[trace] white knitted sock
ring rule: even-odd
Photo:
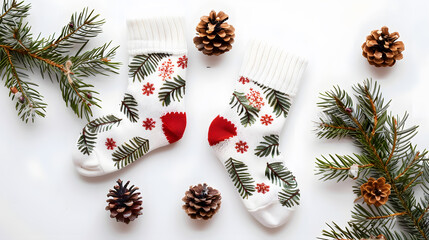
[[[183,19],[176,17],[163,17],[128,21],[129,49],[130,58],[129,71],[129,85],[122,101],[112,114],[97,118],[88,123],[83,129],[78,140],[78,146],[73,158],[77,171],[81,174],[87,176],[100,176],[118,170],[132,163],[154,149],[176,142],[182,137],[186,126],[186,115],[184,105],[186,70],[187,66],[186,43],[183,32]]]
[[[299,190],[294,176],[285,166],[278,149],[279,145],[279,135],[283,126],[288,113],[292,98],[295,94],[301,76],[306,66],[306,61],[302,58],[290,54],[285,51],[258,41],[253,41],[246,53],[239,79],[235,83],[235,90],[232,95],[230,104],[225,112],[217,116],[211,123],[208,133],[208,140],[220,161],[224,164],[248,211],[264,226],[273,228],[279,226],[285,222],[293,207],[299,204]]]

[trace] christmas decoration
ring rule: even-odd
[[[361,195],[363,196],[364,200],[368,205],[372,205],[373,204],[377,207],[378,207],[385,204],[388,200],[388,198],[391,192],[390,189],[391,189],[391,185],[390,184],[386,184],[385,179],[384,177],[380,177],[380,178],[376,180],[373,178],[369,178],[367,183],[365,183],[360,187],[361,191]]]
[[[349,137],[361,151],[350,155],[342,155],[334,154],[317,158],[317,174],[324,180],[334,180],[341,181],[349,179],[350,170],[354,169],[353,177],[355,180],[354,193],[366,203],[356,200],[352,214],[352,219],[345,228],[341,227],[334,223],[329,225],[329,230],[324,230],[322,239],[394,239],[398,240],[419,239],[429,239],[429,217],[427,213],[429,208],[429,167],[426,150],[419,150],[411,141],[417,132],[417,127],[406,127],[407,113],[401,118],[389,112],[390,101],[384,101],[380,87],[376,81],[367,80],[362,84],[356,84],[353,88],[356,102],[347,92],[336,86],[333,90],[321,94],[321,101],[318,105],[323,111],[318,128],[317,136],[327,139]],[[347,112],[347,108],[355,110]],[[415,193],[422,191],[422,195]]]
[[[291,97],[296,94],[296,88],[301,78],[301,74],[306,66],[306,61],[279,48],[257,41],[250,43],[242,68],[241,76],[236,81],[229,105],[226,110],[215,118],[210,125],[208,133],[208,141],[219,159],[224,165],[233,184],[248,210],[260,223],[267,227],[273,228],[284,224],[289,216],[291,209],[300,204],[300,191],[294,176],[285,165],[279,150],[279,134],[285,122],[291,103]],[[272,209],[276,209],[276,214],[271,213]],[[274,74],[280,71],[285,74]]]
[[[202,220],[207,220],[213,217],[213,215],[217,213],[221,205],[221,195],[219,191],[210,187],[205,183],[203,184],[199,184],[195,186],[190,186],[189,190],[185,192],[185,196],[182,199],[185,203],[182,207],[188,215],[190,217],[193,219]]]
[[[108,204],[105,209],[110,212],[110,218],[116,218],[117,222],[123,222],[127,224],[131,221],[135,220],[138,216],[142,214],[141,211],[143,208],[141,207],[142,203],[140,192],[136,191],[140,188],[134,186],[128,187],[129,181],[124,185],[120,179],[117,180],[118,185],[114,186],[114,189],[109,190],[107,196],[109,199],[105,201],[109,203]]]
[[[261,184],[257,183],[255,188],[259,194],[260,193],[264,194],[268,192],[269,192],[270,186],[265,184],[266,183],[259,183]]]
[[[80,174],[87,176],[97,176],[104,175],[125,167],[140,159],[148,153],[153,150],[175,142],[181,139],[186,127],[186,116],[184,102],[185,97],[187,61],[185,38],[183,32],[183,19],[178,17],[156,17],[128,21],[128,33],[130,41],[129,51],[130,55],[129,74],[129,85],[120,104],[120,111],[124,114],[111,114],[96,118],[84,126],[77,142],[78,149],[82,153],[73,155],[75,167]],[[111,112],[117,112],[117,105],[112,105]],[[134,41],[142,44],[132,45]]]
[[[231,25],[226,22],[230,17],[222,11],[216,13],[213,9],[208,16],[204,16],[200,18],[201,20],[196,29],[198,36],[193,39],[195,45],[199,51],[201,51],[206,55],[219,55],[232,49],[232,45],[230,45],[234,42],[235,32],[235,28]]]
[[[25,23],[31,6],[15,0],[5,0],[0,13],[0,73],[6,87],[10,88],[13,94],[12,99],[18,98],[16,109],[20,118],[26,122],[30,121],[34,122],[36,116],[44,117],[47,105],[43,100],[43,96],[37,91],[38,85],[26,74],[26,70],[33,72],[36,67],[43,76],[47,76],[52,80],[57,79],[66,106],[70,106],[76,115],[88,119],[92,114],[91,106],[99,106],[99,99],[93,96],[96,92],[91,84],[85,82],[84,78],[101,74],[116,73],[119,63],[109,61],[113,58],[118,47],[110,48],[110,43],[88,50],[84,49],[90,39],[96,37],[100,32],[105,20],[100,20],[98,15],[86,8],[80,13],[73,14],[70,21],[62,30],[60,34],[52,35],[46,38],[33,37],[30,26]],[[78,48],[77,54],[69,52],[76,47]],[[105,62],[101,59],[110,59]],[[17,91],[21,96],[15,95]]]
[[[389,34],[388,28],[385,26],[378,30],[373,30],[369,36],[367,36],[366,41],[362,44],[363,55],[368,61],[372,65],[379,67],[393,66],[397,61],[403,58],[402,52],[404,51],[404,45],[402,41],[396,41],[399,37],[399,32],[394,32]]]
[[[248,148],[248,146],[246,142],[240,141],[236,143],[235,148],[238,153],[242,153],[247,152]]]
[[[114,138],[108,138],[107,137],[106,142],[105,144],[108,150],[113,150],[116,146],[117,148],[116,142],[112,139]]]
[[[384,237],[385,236],[381,234],[377,236],[372,236],[368,238],[365,239],[363,238],[359,240],[388,240]],[[351,239],[338,239],[341,240],[353,240]]]
[[[143,126],[145,129],[146,130],[153,130],[151,129],[155,128],[155,123],[156,123],[152,118],[148,118],[144,121],[143,122]]]

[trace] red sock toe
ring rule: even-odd
[[[169,143],[173,143],[181,139],[184,133],[186,126],[186,113],[180,112],[182,113],[176,112],[170,112],[161,117],[162,123],[162,129]]]
[[[220,116],[217,116],[212,122],[209,128],[208,135],[208,139],[210,147],[211,146],[218,144],[220,142],[230,138],[237,135],[237,129],[235,125],[228,120]]]

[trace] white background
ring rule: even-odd
[[[71,0],[67,1],[39,0],[26,0],[33,5],[28,18],[35,36],[41,31],[43,36],[59,31],[69,20],[70,15],[86,6],[96,9],[107,22],[103,28],[104,32],[89,46],[95,46],[112,39],[114,45],[121,45],[115,60],[124,62],[119,75],[89,79],[100,93],[103,111],[109,112],[109,106],[117,106],[127,85],[126,17],[172,14],[185,15],[189,57],[186,103],[188,126],[183,139],[177,143],[151,153],[131,166],[111,175],[95,178],[80,177],[72,166],[71,153],[85,120],[77,118],[64,104],[57,84],[33,74],[30,79],[40,84],[40,90],[49,104],[46,118],[37,120],[36,124],[26,124],[19,120],[6,88],[0,88],[0,151],[0,174],[2,181],[0,195],[0,239],[229,239],[316,239],[326,227],[325,223],[334,221],[343,227],[349,219],[354,199],[351,180],[341,183],[320,181],[315,174],[315,158],[328,153],[349,154],[356,150],[348,140],[330,141],[317,139],[314,132],[320,110],[316,106],[319,92],[330,89],[337,84],[347,89],[369,77],[379,80],[386,99],[393,99],[391,112],[401,115],[407,110],[410,114],[409,125],[421,124],[420,133],[414,141],[422,148],[427,147],[429,136],[429,116],[427,112],[427,90],[429,78],[428,10],[429,1],[283,1],[217,0],[161,1]],[[215,158],[207,143],[207,130],[212,119],[226,107],[249,39],[256,37],[269,40],[308,58],[309,63],[281,138],[281,150],[286,156],[285,162],[296,175],[302,194],[301,204],[287,224],[277,229],[266,229],[256,222],[246,211],[222,164]],[[222,10],[230,15],[230,22],[236,29],[236,39],[232,51],[219,57],[205,57],[193,47],[192,39],[200,16],[208,14],[211,9]],[[361,55],[361,45],[370,31],[388,25],[391,30],[399,32],[405,44],[404,58],[391,68],[378,69],[369,65]],[[143,215],[128,226],[112,220],[104,209],[107,192],[119,177],[140,187],[143,198]],[[204,182],[220,190],[223,198],[221,210],[210,221],[202,222],[191,220],[181,208],[181,199],[189,186]]]

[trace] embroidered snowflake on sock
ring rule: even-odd
[[[160,71],[160,72],[159,76],[163,78],[161,79],[164,81],[167,79],[171,79],[171,75],[175,72],[174,71],[173,69],[174,65],[171,60],[172,59],[167,59],[169,60],[164,61],[160,67],[159,67],[158,71]]]
[[[143,125],[141,126],[145,127],[145,130],[153,130],[151,129],[155,128],[155,124],[156,122],[151,118],[147,118],[145,119],[147,120],[143,121]]]
[[[237,142],[235,147],[238,153],[242,153],[247,152],[248,147],[247,143],[240,140],[241,141]]]
[[[260,120],[262,124],[266,125],[267,127],[270,124],[272,124],[273,120],[272,116],[267,114],[263,116],[262,116]]]
[[[261,183],[259,184],[260,183],[256,184],[257,186],[255,188],[259,194],[260,193],[264,194],[268,192],[269,192],[269,190],[270,186],[265,184],[266,183]]]
[[[250,80],[246,77],[241,76],[239,79],[239,82],[243,84],[243,85],[250,82]]]
[[[112,139],[114,138],[107,138],[105,144],[108,150],[113,150],[116,146],[116,142]]]
[[[183,69],[187,68],[188,57],[187,59],[186,55],[182,55],[184,56],[180,57],[178,61],[177,60],[178,67],[181,67]]]
[[[259,91],[257,91],[252,88],[250,88],[250,91],[247,95],[246,93],[246,97],[249,101],[251,106],[252,106],[260,110],[262,106],[266,105],[265,104],[261,95]]]
[[[143,85],[143,90],[142,88],[143,94],[143,95],[147,95],[148,96],[154,93],[153,91],[155,90],[154,85],[155,84],[148,83],[145,85]]]

